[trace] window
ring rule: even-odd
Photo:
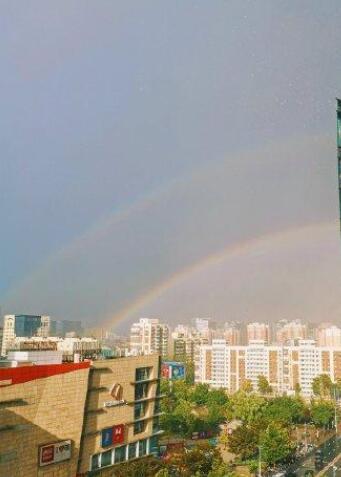
[[[158,441],[158,437],[156,436],[154,436],[149,439],[150,444],[150,453],[151,453],[157,456],[159,452]]]
[[[143,367],[141,368],[137,368],[135,372],[135,381],[141,381],[149,379],[152,367]]]
[[[115,448],[115,464],[117,463],[124,462],[126,459],[126,445],[123,446]]]
[[[154,414],[157,414],[161,412],[161,401],[162,400],[159,399],[155,400],[154,410]]]
[[[154,419],[153,417],[153,424],[152,431],[154,432],[158,432],[160,429],[160,421],[159,417],[155,417]]]
[[[128,458],[131,459],[137,458],[136,457],[137,448],[137,444],[136,442],[134,443],[129,444],[128,454]]]
[[[91,461],[91,470],[94,470],[99,468],[99,460],[100,454],[96,454],[92,456]]]
[[[142,420],[144,421],[139,421],[134,423],[134,434],[136,434],[144,432],[146,428],[146,420]]]
[[[147,454],[147,439],[144,439],[139,441],[139,456],[143,456]]]
[[[161,393],[161,388],[160,381],[158,381],[157,386],[156,392],[156,396],[159,396]]]
[[[147,407],[147,403],[145,402],[139,402],[141,403],[136,403],[134,407],[134,418],[137,419],[141,418],[145,416]]]
[[[143,399],[148,397],[149,388],[149,384],[147,383],[139,383],[135,385],[135,400]]]
[[[101,458],[101,467],[108,466],[112,464],[112,451],[110,448],[110,450],[103,452]]]

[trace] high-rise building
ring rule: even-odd
[[[130,331],[130,349],[133,355],[158,353],[165,357],[169,354],[170,336],[170,330],[168,325],[160,323],[158,319],[140,318],[139,322],[132,324]]]
[[[195,358],[195,378],[196,382],[206,383],[215,388],[225,387],[229,392],[234,392],[241,388],[246,379],[251,382],[255,391],[257,391],[258,377],[262,375],[267,379],[275,394],[280,394],[284,393],[291,394],[295,392],[296,384],[300,387],[302,394],[307,397],[312,396],[312,383],[314,378],[321,374],[328,374],[333,382],[341,378],[341,347],[318,347],[313,340],[301,340],[291,345],[266,345],[255,342],[245,346],[230,346],[223,340],[213,340],[212,345],[204,345],[199,347]]]
[[[37,336],[46,337],[50,335],[51,327],[51,317],[44,315],[28,315],[5,315],[4,318],[3,334],[1,352],[2,357],[6,355],[7,348],[7,344],[16,337],[28,337]]]
[[[317,344],[320,346],[340,347],[341,345],[341,329],[337,326],[331,325],[333,326],[321,327],[316,330]]]
[[[234,326],[225,326],[223,334],[226,341],[227,342],[231,345],[237,345],[241,344],[241,333],[240,329]]]
[[[247,342],[250,343],[253,341],[261,341],[267,343],[271,342],[270,341],[270,336],[269,325],[265,323],[261,323],[256,322],[252,323],[247,324]]]
[[[200,333],[205,333],[209,331],[210,327],[210,322],[211,322],[210,318],[202,318],[198,317],[193,320],[195,329]]]
[[[307,339],[307,326],[299,320],[289,322],[281,323],[281,326],[277,329],[276,336],[276,341],[283,344],[291,340],[302,339]]]

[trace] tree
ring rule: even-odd
[[[200,383],[196,385],[192,391],[189,396],[189,399],[193,402],[198,405],[206,405],[208,400],[209,389],[209,385]]]
[[[191,404],[185,400],[181,399],[175,403],[175,407],[172,407],[171,412],[165,412],[160,416],[161,425],[165,431],[175,435],[179,435],[183,437],[188,436],[193,432],[195,424],[196,418],[193,413]]]
[[[177,380],[172,383],[172,393],[174,397],[175,400],[188,400],[191,392],[191,386],[187,384],[184,380],[180,379],[182,380]]]
[[[327,401],[320,401],[316,402],[313,402],[311,408],[311,417],[314,424],[318,427],[327,427],[331,425],[334,419],[334,407],[332,403]]]
[[[186,360],[185,363],[185,368],[186,372],[185,377],[185,381],[187,385],[193,385],[194,383],[194,362],[191,360]]]
[[[253,391],[253,385],[251,380],[247,379],[242,383],[241,388],[241,390],[245,392],[246,393],[252,393]]]
[[[215,433],[218,429],[220,424],[221,424],[226,420],[226,416],[224,411],[224,407],[220,406],[216,404],[211,404],[208,408],[208,414],[206,419],[205,420],[209,429],[215,431]]]
[[[265,376],[261,375],[259,375],[257,380],[257,384],[258,390],[261,394],[270,394],[272,391],[272,389],[268,381]]]
[[[228,397],[224,389],[213,389],[209,391],[207,399],[207,404],[208,406],[213,405],[217,405],[222,406],[226,405],[228,401]]]
[[[315,396],[324,397],[330,397],[331,391],[333,384],[329,375],[325,374],[320,374],[322,375],[316,376],[313,380],[312,385],[312,389]]]
[[[212,470],[209,472],[207,477],[237,477],[235,473],[231,470],[230,466],[218,460],[213,460]]]
[[[262,417],[264,408],[266,404],[266,400],[261,396],[254,394],[250,394],[242,391],[238,391],[238,392],[232,395],[229,400],[226,406],[226,411],[228,419],[232,420],[233,419],[240,420],[246,423],[250,423]]]
[[[264,418],[269,422],[276,422],[281,423],[282,426],[286,426],[295,423],[299,423],[304,422],[307,414],[307,409],[304,403],[301,399],[287,396],[282,396],[269,400],[264,410]]]
[[[242,461],[248,459],[252,457],[256,454],[259,435],[256,429],[252,426],[247,424],[243,424],[235,429],[229,437],[228,443],[228,447],[231,452],[236,455],[241,457]]]
[[[176,469],[178,475],[182,477],[192,477],[196,476],[201,477],[207,477],[213,468],[213,465],[217,466],[222,463],[222,459],[218,450],[213,448],[207,444],[200,444],[194,448],[171,456],[167,463],[168,468],[172,469]]]
[[[153,457],[146,457],[148,458],[141,459],[137,461],[133,461],[128,463],[123,463],[115,468],[113,472],[112,477],[124,477],[128,476],[133,477],[154,477],[156,473],[156,475],[163,477],[168,477],[167,474],[157,474],[160,472],[163,465],[159,460]]]
[[[266,430],[261,434],[260,439],[260,444],[262,459],[267,465],[272,465],[287,458],[294,450],[294,446],[289,437],[289,434],[287,430],[274,423],[270,423]]]

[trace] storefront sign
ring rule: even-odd
[[[71,458],[71,440],[68,440],[60,442],[42,446],[39,449],[39,465],[43,466],[64,461]]]
[[[106,401],[103,403],[103,407],[112,407],[119,406],[125,404],[126,404],[126,402],[125,400],[121,400],[117,401],[118,400],[113,400],[111,401]]]
[[[103,403],[103,407],[112,407],[122,405],[126,403],[126,402],[123,398],[123,389],[122,385],[118,383],[114,383],[110,389],[109,392],[110,396],[114,399],[106,401]]]
[[[102,447],[106,447],[124,442],[124,436],[125,426],[122,424],[118,425],[112,427],[103,429],[101,435],[101,443]]]

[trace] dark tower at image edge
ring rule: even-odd
[[[340,230],[341,228],[341,99],[337,99],[337,144],[338,166],[338,177],[339,199],[339,206],[340,226]]]

